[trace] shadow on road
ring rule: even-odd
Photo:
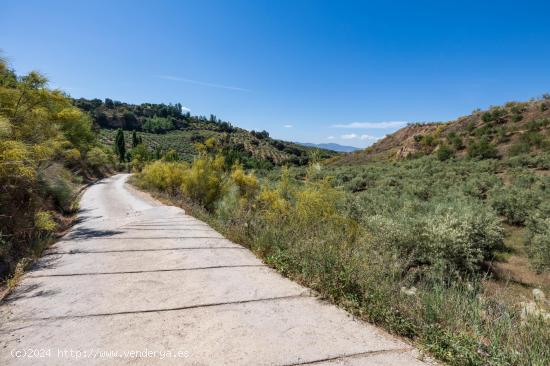
[[[95,238],[103,238],[108,237],[119,234],[124,233],[124,231],[116,230],[103,230],[83,227],[79,227],[72,230],[69,234],[64,237],[63,241],[72,240],[83,240]]]

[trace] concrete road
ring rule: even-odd
[[[165,206],[125,184],[128,175],[121,174],[104,180],[90,187],[82,196],[80,222],[63,239],[53,246],[31,271],[26,274],[18,287],[0,306],[0,365],[7,365],[218,365],[422,365],[409,345],[368,324],[356,320],[339,308],[316,299],[307,289],[281,276],[266,266],[245,248],[229,241],[206,224],[188,215],[180,208]]]

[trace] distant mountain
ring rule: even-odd
[[[322,149],[335,151],[340,152],[352,152],[357,151],[362,149],[360,148],[359,148],[351,146],[347,146],[334,143],[323,143],[319,144],[309,143],[304,143],[296,142],[296,144],[304,146],[318,148]]]

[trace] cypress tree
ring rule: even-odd
[[[135,130],[134,130],[132,134],[132,147],[134,148],[140,143],[139,139]]]
[[[123,129],[118,129],[115,141],[115,150],[118,156],[119,156],[119,161],[123,163],[126,155],[125,143],[124,134],[122,130]]]

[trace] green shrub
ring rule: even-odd
[[[51,232],[55,230],[57,226],[55,222],[52,217],[52,213],[49,211],[37,211],[39,212],[35,213],[34,224],[35,229],[41,232]]]
[[[95,168],[97,168],[108,165],[112,160],[101,148],[97,147],[93,147],[87,154],[87,159],[91,166]]]
[[[501,181],[498,177],[493,174],[487,173],[479,173],[468,177],[465,181],[459,182],[462,186],[462,191],[468,196],[481,200],[485,200],[487,197],[489,191],[494,188],[502,185]]]
[[[146,119],[142,126],[143,130],[148,132],[155,133],[163,133],[174,129],[173,121],[169,118],[154,116],[154,117]]]
[[[463,202],[458,202],[454,204],[439,204],[430,207],[429,211],[420,214],[416,209],[414,215],[406,210],[387,216],[377,215],[365,218],[365,226],[370,229],[373,242],[379,246],[380,250],[394,252],[396,258],[406,259],[408,263],[403,267],[415,276],[423,276],[430,279],[445,282],[452,281],[465,276],[470,276],[478,274],[484,260],[491,259],[494,251],[502,247],[503,241],[503,234],[499,220],[493,212],[478,205],[474,205]]]
[[[70,213],[74,210],[73,201],[76,195],[77,186],[73,181],[73,177],[72,173],[58,163],[56,163],[51,165],[44,170],[39,172],[39,181],[46,195],[52,199],[57,209],[65,213]]]
[[[485,139],[481,139],[480,141],[476,142],[471,142],[468,146],[467,153],[469,158],[480,159],[493,159],[498,157],[498,153],[495,146]]]
[[[153,163],[146,165],[138,176],[139,182],[145,187],[150,189],[152,188],[161,191],[166,191],[173,195],[179,194],[181,186],[184,180],[184,176],[188,173],[188,167],[187,163],[155,161]]]
[[[348,183],[345,186],[347,190],[355,193],[356,192],[360,192],[365,190],[367,186],[367,181],[362,177],[359,176],[355,177]]]
[[[446,144],[442,144],[439,147],[438,151],[437,149],[437,157],[440,161],[444,161],[449,159],[453,157],[454,155],[454,151]]]
[[[462,139],[454,132],[452,132],[447,135],[447,139],[450,144],[457,150],[460,150],[465,147],[464,146]]]
[[[514,122],[518,122],[522,120],[523,118],[524,117],[520,114],[514,114],[512,117],[512,121]]]
[[[259,183],[255,175],[251,173],[247,174],[240,165],[235,165],[233,168],[230,176],[232,181],[238,188],[240,195],[245,198],[248,199],[255,197],[259,190]]]
[[[128,153],[128,158],[131,162],[132,167],[135,171],[139,171],[142,169],[146,162],[152,159],[152,155],[148,148],[145,144],[140,143],[135,147],[131,149]]]
[[[490,201],[492,206],[498,214],[504,217],[507,223],[514,225],[523,225],[529,216],[529,212],[537,206],[539,200],[535,195],[524,189],[520,189],[516,187],[507,187],[494,190],[491,194]]]
[[[509,155],[512,156],[517,156],[517,155],[529,153],[531,151],[531,147],[532,146],[527,143],[520,141],[518,141],[510,147],[509,151]]]
[[[528,233],[526,237],[526,246],[531,265],[539,272],[550,271],[550,218],[546,217],[547,218],[535,218],[529,221],[528,228]]]
[[[182,192],[186,197],[210,210],[212,210],[216,201],[223,196],[226,186],[224,180],[224,171],[225,165],[224,158],[220,156],[214,157],[204,156],[195,160],[188,172],[184,175],[181,187]]]
[[[493,120],[493,117],[491,112],[487,111],[482,114],[481,118],[483,122],[489,122]]]

